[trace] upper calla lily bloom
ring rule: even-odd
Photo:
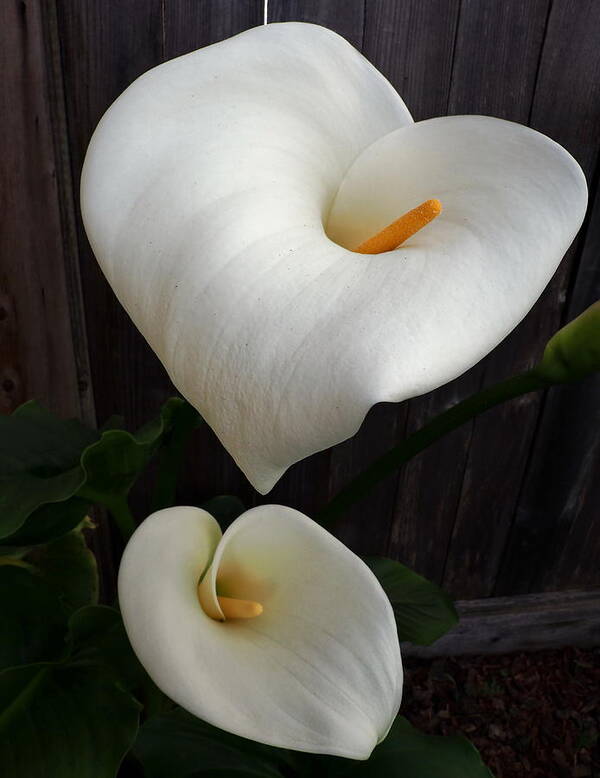
[[[135,531],[125,551],[119,573],[119,599],[126,629],[134,650],[153,680],[167,695],[194,714],[223,729],[273,746],[366,760],[377,743],[385,737],[397,713],[401,700],[402,670],[398,639],[392,608],[380,584],[365,564],[339,541],[301,513],[283,506],[269,505],[248,510],[222,534],[211,514],[193,507],[170,508],[153,514]]]
[[[384,77],[341,37],[316,25],[289,23],[263,26],[156,67],[130,86],[104,115],[90,143],[82,176],[82,212],[92,247],[113,289],[184,395],[199,410],[257,489],[265,494],[293,462],[354,435],[370,406],[381,401],[399,401],[428,391],[458,376],[496,346],[529,310],[549,280],[582,222],[587,196],[583,173],[569,154],[549,138],[517,124],[482,116],[451,116],[414,123],[404,103]]]

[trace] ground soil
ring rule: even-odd
[[[406,659],[405,696],[401,712],[417,727],[430,734],[463,734],[477,746],[487,764],[497,778],[600,778],[600,650],[567,649],[496,656],[461,657],[430,660]]]

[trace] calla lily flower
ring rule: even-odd
[[[373,403],[399,401],[433,389],[463,373],[499,343],[525,315],[545,287],[581,224],[586,206],[586,184],[579,166],[564,149],[537,131],[509,122],[482,116],[450,116],[414,123],[405,104],[384,77],[341,37],[314,24],[288,23],[263,26],[158,66],[135,81],[107,111],[91,140],[81,180],[82,212],[93,250],[117,296],[167,369],[176,387],[201,413],[256,488],[266,494],[292,463],[354,435]]]
[[[206,511],[191,507],[168,508],[152,515],[138,527],[126,547],[119,573],[119,599],[125,626],[135,653],[159,688],[188,711],[218,727],[273,746],[366,760],[376,744],[385,737],[399,709],[402,687],[402,668],[397,633],[391,605],[375,576],[359,558],[320,526],[292,508],[269,505],[252,509],[238,517],[222,536],[216,520]]]

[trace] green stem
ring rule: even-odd
[[[193,407],[188,405],[172,432],[169,439],[159,453],[158,475],[151,502],[153,512],[173,505],[175,501],[177,484],[183,465],[187,444],[194,430],[198,427],[199,415]]]
[[[136,528],[136,524],[130,509],[126,497],[112,501],[106,505],[116,524],[124,541],[127,542],[130,537]]]
[[[517,375],[483,390],[459,403],[433,419],[399,444],[384,454],[354,479],[334,497],[316,517],[320,524],[328,524],[345,512],[348,508],[361,499],[378,483],[438,439],[457,428],[473,417],[505,401],[527,393],[548,387],[549,383],[532,371]]]
[[[125,543],[126,543],[133,533],[136,528],[136,524],[130,509],[126,495],[107,495],[85,487],[77,494],[82,498],[101,505],[107,509],[111,515]]]
[[[166,709],[168,703],[168,699],[156,685],[149,679],[144,688],[142,696],[144,700],[144,710],[146,718],[148,719],[158,715]]]

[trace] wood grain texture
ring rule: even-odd
[[[6,151],[0,164],[0,191],[2,198],[3,228],[0,232],[0,412],[9,413],[19,404],[33,397],[60,415],[66,417],[78,416],[91,425],[96,422],[83,313],[73,200],[56,23],[53,5],[39,0],[24,2],[9,0],[0,7],[0,58],[4,82],[0,118]],[[115,571],[110,531],[102,520],[91,541],[100,565],[102,594],[107,600],[113,595]]]
[[[262,24],[263,18],[263,4],[258,0],[205,0],[201,2],[194,0],[163,0],[163,35],[164,59],[170,59],[230,37],[246,29]]]
[[[268,22],[298,21],[319,24],[333,30],[342,36],[360,50],[363,44],[364,26],[365,13],[369,0],[315,0],[269,0],[268,11]]]
[[[365,33],[363,53],[391,82],[404,100],[416,121],[446,114],[447,110],[460,5],[460,0],[430,0],[426,3],[415,0],[368,0],[365,15]]]
[[[87,143],[101,114],[135,77],[160,62],[230,36],[262,22],[263,0],[6,0],[0,9],[4,84],[0,119],[9,154],[3,156],[0,182],[6,226],[0,233],[0,410],[6,412],[33,394],[61,413],[102,421],[113,412],[124,413],[131,428],[153,415],[173,389],[164,370],[115,299],[87,245],[77,210],[79,176]],[[295,465],[265,499],[255,493],[208,427],[195,435],[179,496],[181,502],[198,504],[217,493],[235,493],[248,505],[277,501],[313,514],[358,471],[430,417],[479,388],[532,365],[551,332],[600,296],[600,203],[598,197],[600,132],[600,4],[594,0],[427,0],[269,0],[269,21],[313,21],[336,30],[364,53],[397,88],[417,120],[449,113],[486,113],[529,124],[563,144],[583,166],[597,204],[547,291],[515,332],[479,365],[443,389],[401,405],[381,404],[372,409],[355,438]],[[598,585],[600,477],[600,381],[592,379],[582,384],[524,398],[489,412],[438,443],[376,489],[338,525],[338,534],[356,551],[397,557],[465,599]],[[134,505],[141,516],[147,508],[152,476],[138,487]]]
[[[598,507],[596,486],[599,478],[597,457],[598,427],[594,423],[600,403],[596,383],[551,391],[545,405],[526,472],[509,540],[504,550],[502,568],[496,579],[495,592],[514,593],[530,591],[538,586],[554,588],[560,578],[561,586],[597,582],[599,569],[589,558],[581,565],[581,557],[598,548],[596,540],[587,548],[573,546],[574,537],[594,539],[598,536]],[[600,144],[600,48],[596,45],[600,35],[600,10],[595,2],[558,2],[552,6],[531,116],[531,124],[566,147],[580,163],[590,184],[597,190],[597,175]],[[596,206],[545,296],[540,300],[539,337],[541,342],[564,321],[571,318],[598,297],[598,220],[600,213]],[[561,558],[567,551],[563,544],[570,537],[569,558]],[[559,562],[563,573],[558,573]]]
[[[476,419],[464,433],[469,435],[451,538],[446,553],[443,582],[457,597],[488,596],[492,591],[521,484],[523,470],[529,454],[540,402],[540,394],[532,394],[506,404]],[[548,0],[539,0],[525,4],[515,0],[503,3],[467,2],[462,4],[448,113],[479,113],[527,124],[533,102],[550,6]],[[541,345],[551,330],[542,315],[557,302],[549,297],[545,306],[537,306],[509,337],[471,372],[471,380],[465,385],[468,393],[531,367],[540,353]],[[521,430],[520,434],[507,434],[507,430]]]
[[[553,389],[548,396],[511,534],[505,550],[503,565],[497,577],[495,591],[501,593],[527,589],[533,591],[559,589],[568,586],[584,587],[597,583],[600,554],[600,401],[600,377],[594,375],[582,383]],[[581,261],[568,308],[568,320],[572,319],[600,297],[600,195],[596,192],[596,199],[589,222]]]
[[[127,0],[123,2],[98,3],[93,0],[56,0],[57,18],[65,88],[68,140],[71,156],[74,197],[77,204],[80,173],[86,148],[94,128],[104,112],[125,87],[139,75],[162,60],[163,34],[161,0]],[[173,391],[162,367],[119,304],[105,280],[91,251],[79,219],[79,240],[82,284],[85,302],[87,333],[96,399],[96,409],[99,423],[115,412],[123,414],[131,427],[137,426],[157,411],[164,398]]]
[[[200,3],[195,0],[163,0],[163,58],[167,60],[232,36],[244,30],[262,24],[263,6],[259,0],[209,0]],[[237,466],[208,427],[204,426],[194,437],[189,448],[184,478],[177,498],[183,503],[199,504],[217,494],[234,494],[242,498],[247,505],[252,505],[257,495]]]
[[[418,2],[397,3],[386,0],[367,2],[365,9],[363,54],[386,76],[401,95],[417,119],[446,112],[459,2],[434,2],[427,7]],[[329,478],[329,489],[331,496],[376,458],[397,443],[407,433],[407,416],[409,405],[381,404],[372,409],[357,435],[332,451]],[[336,527],[337,534],[352,548],[371,554],[390,548],[389,532],[405,531],[405,517],[393,513],[400,474],[396,474],[377,487],[367,500],[353,508]],[[391,545],[392,555],[395,551],[395,533]]]
[[[74,362],[78,381],[80,416],[90,426],[96,425],[96,413],[91,374],[79,261],[78,216],[75,203],[71,164],[71,153],[68,142],[66,110],[58,25],[54,0],[40,0],[45,42],[45,53],[48,77],[47,86],[55,161],[57,194],[62,233],[63,260],[67,295],[69,306]]]
[[[40,2],[8,0],[0,6],[0,58],[3,81],[0,109],[1,132],[5,148],[0,165],[0,188],[3,227],[0,231],[0,412],[9,413],[24,400],[34,397],[62,415],[79,415],[82,410],[79,389],[86,377],[78,375],[74,351],[77,334],[72,331],[69,298],[71,293],[64,269],[61,221],[56,177],[57,169],[53,140],[48,83],[48,68]]]
[[[509,494],[498,497],[497,491],[506,489],[512,476],[517,482],[512,489],[512,502],[516,500],[524,458],[528,450],[526,437],[505,435],[507,421],[514,423],[530,408],[531,398],[489,412],[475,423],[469,423],[407,466],[401,477],[394,525],[391,534],[390,551],[435,580],[443,581],[457,597],[482,595],[490,585],[487,578],[502,550],[503,532],[513,512]],[[460,7],[446,110],[448,114],[487,113],[526,124],[533,96],[537,70],[547,17],[548,2],[541,0],[527,5],[514,1],[498,4],[463,1]],[[412,430],[422,425],[425,419],[482,388],[523,368],[523,355],[514,350],[515,336],[510,346],[501,353],[497,351],[451,384],[410,405],[408,428]],[[487,530],[482,536],[481,527],[484,521]],[[470,591],[475,581],[475,593]]]
[[[84,305],[81,283],[79,261],[78,219],[75,206],[70,150],[68,139],[65,99],[58,22],[54,0],[40,0],[45,42],[45,52],[48,75],[47,83],[56,169],[57,200],[62,230],[62,255],[71,325],[74,365],[78,379],[79,401],[79,416],[90,426],[96,426],[96,413],[89,360]],[[113,530],[104,510],[97,508],[92,511],[92,517],[96,523],[96,531],[87,533],[89,544],[97,558],[100,580],[100,596],[103,602],[113,602],[116,595],[116,582],[117,559]]]
[[[460,618],[459,624],[429,648],[402,644],[402,653],[407,656],[424,657],[511,653],[517,651],[530,651],[568,646],[590,647],[597,646],[600,640],[600,590],[570,591],[464,601],[456,603]]]
[[[346,443],[327,452],[320,453],[293,466],[286,474],[266,498],[255,495],[254,503],[272,502],[286,504],[301,510],[309,515],[314,515],[326,502],[330,493],[330,482],[331,474],[336,472],[336,458],[345,456]],[[360,50],[362,45],[364,32],[365,0],[333,0],[324,3],[319,0],[269,0],[269,22],[298,21],[319,24],[328,27],[344,37]],[[355,547],[353,538],[349,535],[344,538],[351,547]],[[353,524],[349,520],[345,525],[344,530]]]

